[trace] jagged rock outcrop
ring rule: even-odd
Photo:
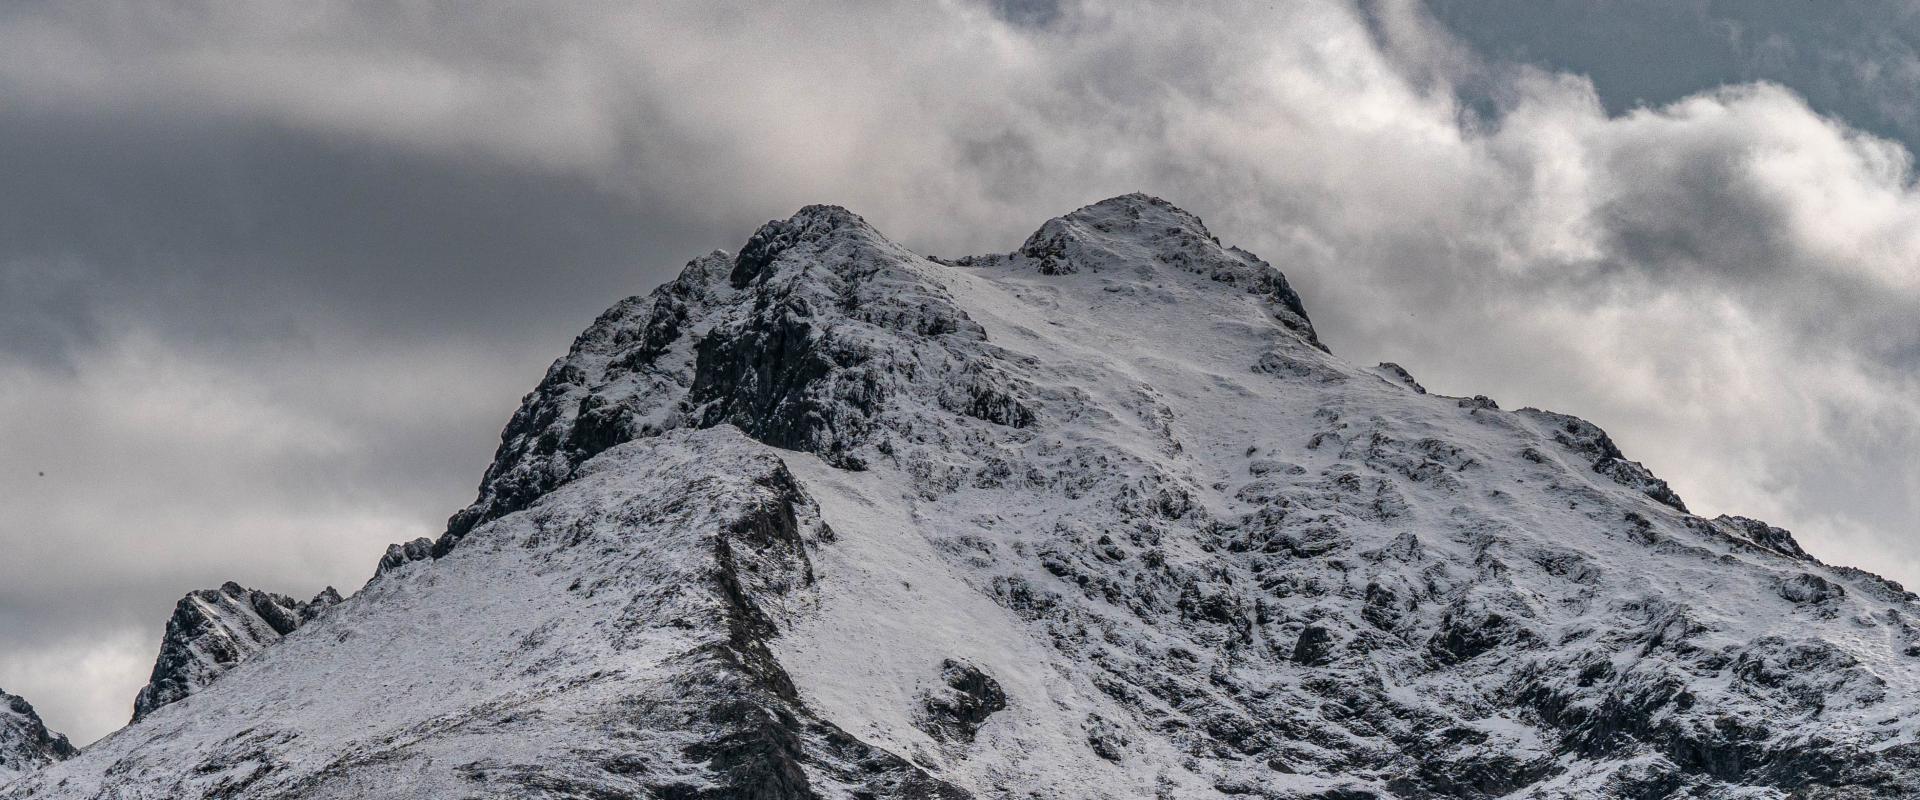
[[[1382,377],[1395,384],[1403,386],[1419,394],[1427,394],[1426,388],[1422,385],[1401,365],[1391,362],[1382,362],[1377,364],[1374,371]]]
[[[1799,545],[1790,532],[1758,520],[1736,516],[1723,515],[1711,520],[1714,524],[1732,532],[1738,537],[1744,538],[1754,544],[1792,558],[1805,559],[1811,558]]]
[[[755,232],[739,256],[705,255],[652,295],[620,302],[582,335],[513,416],[476,499],[434,544],[395,545],[368,587],[181,705],[3,791],[0,798],[184,797],[1153,798],[1831,798],[1920,796],[1920,752],[1910,720],[1920,701],[1920,607],[1898,584],[1810,557],[1783,530],[1733,519],[1703,520],[1595,425],[1566,415],[1419,392],[1404,370],[1368,371],[1329,355],[1285,279],[1259,259],[1219,244],[1197,219],[1157,199],[1128,194],[1049,221],[1015,253],[938,261],[911,254],[844,209],[818,205]]]
[[[424,537],[420,537],[408,542],[391,544],[376,567],[376,577],[405,565],[410,562],[423,560],[432,557],[434,544],[434,540]]]
[[[936,739],[950,743],[971,743],[991,715],[1006,708],[1007,698],[1000,684],[977,666],[956,659],[947,659],[941,663],[938,685],[924,692],[918,726]]]
[[[30,703],[23,698],[0,691],[0,786],[22,775],[73,757],[79,752],[65,736],[49,731]]]
[[[195,590],[179,600],[168,622],[150,680],[137,695],[132,718],[136,722],[161,707],[194,694],[236,666],[341,601],[340,595],[330,586],[305,603],[286,596],[250,589],[229,581],[216,589]]]
[[[1553,441],[1590,459],[1590,467],[1594,472],[1604,475],[1622,485],[1635,489],[1664,504],[1683,512],[1687,511],[1685,504],[1670,488],[1666,482],[1657,478],[1640,463],[1628,460],[1604,431],[1591,423],[1569,415],[1529,408],[1521,409],[1519,413],[1544,423]]]

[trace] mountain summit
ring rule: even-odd
[[[80,755],[0,788],[0,798],[947,798],[1851,798],[1920,796],[1920,607],[1898,584],[1810,557],[1786,531],[1746,518],[1703,519],[1592,424],[1571,416],[1428,392],[1398,365],[1362,369],[1329,354],[1285,276],[1250,253],[1221,245],[1197,218],[1153,197],[1127,194],[1047,222],[1014,253],[934,261],[895,244],[845,208],[814,206],[760,228],[739,251],[694,258],[674,280],[603,313],[550,368],[508,423],[476,497],[439,539],[392,546],[366,587]]]

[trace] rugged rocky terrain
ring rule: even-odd
[[[305,604],[290,597],[246,588],[230,581],[219,588],[193,591],[180,600],[167,624],[161,647],[148,684],[136,696],[132,720],[136,722],[160,707],[181,700],[202,689],[220,675],[298,628],[341,599],[331,586]]]
[[[49,731],[28,701],[0,690],[0,784],[4,784],[20,775],[75,756],[79,753],[64,736]]]
[[[0,788],[3,798],[1084,798],[1887,798],[1920,796],[1920,637],[1913,594],[1874,575],[1814,560],[1784,531],[1744,517],[1701,518],[1594,425],[1570,416],[1427,392],[1405,368],[1348,365],[1322,348],[1302,301],[1275,268],[1215,240],[1198,219],[1154,198],[1129,194],[1050,220],[1013,254],[935,261],[905,250],[844,209],[819,205],[762,228],[739,251],[695,258],[674,281],[605,312],[552,367],[508,424],[477,498],[437,541],[393,546],[367,587],[227,671],[188,701],[157,708],[80,756]]]

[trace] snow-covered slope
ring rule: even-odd
[[[903,249],[842,208],[815,206],[759,230],[736,255],[703,256],[663,288],[610,309],[557,361],[509,424],[477,498],[440,540],[393,547],[368,587],[192,696],[1,792],[5,798],[360,797],[956,798],[1905,797],[1920,795],[1920,639],[1913,596],[1881,578],[1813,560],[1784,531],[1745,518],[1702,519],[1594,426],[1574,417],[1426,393],[1405,369],[1348,365],[1320,347],[1301,300],[1271,266],[1214,240],[1199,220],[1157,199],[1129,194],[1050,221],[1013,254],[935,262]]]
[[[330,586],[305,604],[290,597],[246,588],[231,581],[216,589],[195,590],[179,600],[168,622],[150,679],[137,695],[132,716],[135,723],[158,708],[199,691],[234,666],[250,658],[342,599]]]
[[[5,784],[24,774],[75,756],[78,752],[64,736],[49,731],[31,705],[25,699],[0,690],[0,786]]]

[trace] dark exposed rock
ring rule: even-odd
[[[135,699],[133,718],[135,723],[159,708],[182,699],[204,688],[226,671],[248,659],[341,601],[340,595],[330,586],[305,603],[286,596],[250,589],[230,581],[219,588],[193,591],[178,602],[170,619],[149,681]]]
[[[1909,603],[1920,602],[1920,596],[1908,590],[1900,583],[1855,567],[1845,566],[1828,566],[1832,572],[1847,579],[1857,589],[1868,595],[1884,601]]]
[[[1319,625],[1308,625],[1300,633],[1292,650],[1291,659],[1295,663],[1310,666],[1320,666],[1331,662],[1333,656],[1334,636],[1327,628]]]
[[[1090,714],[1086,721],[1087,744],[1098,757],[1117,763],[1126,759],[1126,749],[1131,743],[1122,729],[1097,714]]]
[[[1459,664],[1496,650],[1523,648],[1538,640],[1539,636],[1528,623],[1524,600],[1511,593],[1471,594],[1460,599],[1447,609],[1440,622],[1438,629],[1428,641],[1428,652],[1443,664]]]
[[[1366,586],[1361,614],[1363,620],[1377,628],[1389,631],[1397,627],[1406,614],[1412,610],[1412,601],[1392,585],[1374,580]]]
[[[695,426],[731,424],[774,446],[814,452],[841,466],[858,469],[870,456],[859,452],[871,444],[884,412],[901,397],[995,424],[1019,428],[1035,419],[1019,386],[983,356],[984,333],[940,288],[913,271],[911,254],[886,241],[855,215],[834,207],[812,207],[756,236],[763,243],[742,254],[751,263],[735,270],[736,284],[752,290],[752,306],[736,321],[716,328],[698,342],[694,380],[685,401]],[[740,276],[753,275],[750,288]]]
[[[1799,604],[1817,604],[1826,602],[1846,596],[1842,586],[1810,573],[1801,573],[1782,578],[1777,585],[1778,591],[1782,597]]]
[[[1007,697],[997,681],[974,665],[954,659],[946,659],[941,666],[941,685],[926,692],[921,699],[920,728],[935,738],[946,742],[965,743],[973,741],[979,729],[991,715],[1006,708]]]
[[[1414,765],[1388,784],[1398,797],[1500,797],[1553,774],[1556,770],[1550,757],[1513,752],[1495,745],[1488,734],[1471,725],[1451,724],[1426,732],[1424,736],[1406,741],[1404,754]]]
[[[1262,352],[1252,366],[1253,372],[1321,383],[1338,383],[1347,380],[1346,374],[1329,366],[1316,354],[1290,351],[1281,347]]]

